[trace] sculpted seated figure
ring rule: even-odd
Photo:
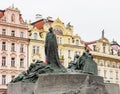
[[[80,58],[80,55],[77,59],[77,61],[71,61],[69,64],[68,69],[72,70],[71,71],[85,73],[97,75],[97,65],[95,61],[94,62],[93,57],[89,52],[89,50],[86,50]]]

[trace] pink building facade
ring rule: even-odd
[[[27,69],[28,65],[28,33],[28,29],[26,21],[25,23],[20,12],[17,8],[14,8],[13,6],[4,10],[0,10],[0,94],[4,94],[4,90],[5,91],[7,87],[6,84],[10,82],[16,75],[23,71]]]

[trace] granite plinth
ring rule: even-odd
[[[34,87],[34,83],[27,83],[19,82],[17,83],[11,83],[8,85],[7,94],[35,94],[33,93]]]
[[[34,94],[105,94],[106,92],[105,86],[103,80],[103,78],[98,76],[89,75],[85,74],[43,74],[45,75],[40,75],[36,83],[35,84]],[[95,93],[98,92],[100,93]],[[90,92],[92,93],[89,93]]]
[[[8,85],[8,93],[6,94],[108,94],[105,85],[103,81],[103,78],[99,76],[95,76],[86,74],[68,74],[64,73],[66,74],[43,74],[39,75],[39,77],[36,83],[30,85],[30,83],[12,83]]]
[[[111,83],[105,83],[106,88],[109,94],[120,94],[120,89],[119,91],[120,87],[119,89],[119,84]]]

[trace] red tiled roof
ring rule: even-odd
[[[98,40],[96,40],[94,41],[89,42],[81,41],[85,44],[88,45],[96,43]]]
[[[89,46],[91,44],[93,44],[97,42],[99,40],[95,40],[95,41],[88,42],[82,41],[83,45],[84,43],[87,50],[88,49],[89,51],[93,51],[92,50]]]
[[[31,24],[33,25],[38,29],[42,29],[44,25],[45,24],[44,19],[40,19],[42,20],[37,21]],[[49,24],[53,23],[53,21],[49,20],[48,22]]]
[[[3,17],[4,13],[3,11],[0,11],[0,18]]]

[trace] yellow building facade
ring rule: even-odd
[[[94,57],[94,60],[97,62],[98,66],[98,75],[104,77],[104,81],[107,82],[112,83],[116,83],[120,84],[120,55],[119,53],[120,49],[120,45],[118,44],[116,45],[117,44],[112,44],[111,46],[111,44],[108,40],[108,39],[104,37],[104,30],[102,33],[102,37],[98,40],[90,42],[86,42],[85,44],[86,46],[90,51]],[[116,53],[112,53],[115,51],[113,50],[117,51],[117,55]],[[116,46],[117,49],[114,49],[115,47]]]
[[[73,61],[74,56],[76,53],[81,55],[83,53],[85,45],[81,42],[81,38],[77,35],[73,35],[73,26],[69,25],[71,24],[69,23],[65,26],[62,21],[58,18],[54,21],[50,21],[49,19],[46,23],[45,19],[42,19],[34,23],[31,24],[33,25],[29,25],[30,38],[29,49],[29,62],[33,62],[37,60],[41,60],[45,61],[45,57],[44,50],[45,40],[46,34],[48,31],[48,29],[51,25],[54,29],[54,32],[56,35],[57,40],[58,44],[58,51],[61,62],[66,68],[68,65],[68,61],[69,63],[72,59]],[[35,52],[36,50],[36,54]]]
[[[58,44],[58,50],[60,59],[62,64],[66,67],[68,66],[68,62],[69,62],[74,59],[75,54],[83,55],[82,54],[85,49],[83,48],[87,47],[87,49],[89,49],[91,54],[94,56],[94,60],[97,62],[98,66],[98,75],[104,77],[105,82],[116,83],[120,84],[120,58],[119,54],[113,54],[113,50],[111,45],[108,39],[104,37],[104,30],[102,33],[102,37],[98,40],[90,42],[86,42],[82,41],[81,40],[80,36],[76,35],[73,34],[73,26],[68,23],[65,27],[65,24],[58,18],[54,21],[47,19],[41,19],[29,25],[30,40],[29,47],[29,62],[33,62],[37,60],[40,60],[45,61],[45,57],[44,50],[45,40],[46,34],[48,31],[48,29],[51,25],[54,29],[54,32],[56,35],[57,40]],[[120,49],[120,48],[119,44],[118,47],[118,53]]]

